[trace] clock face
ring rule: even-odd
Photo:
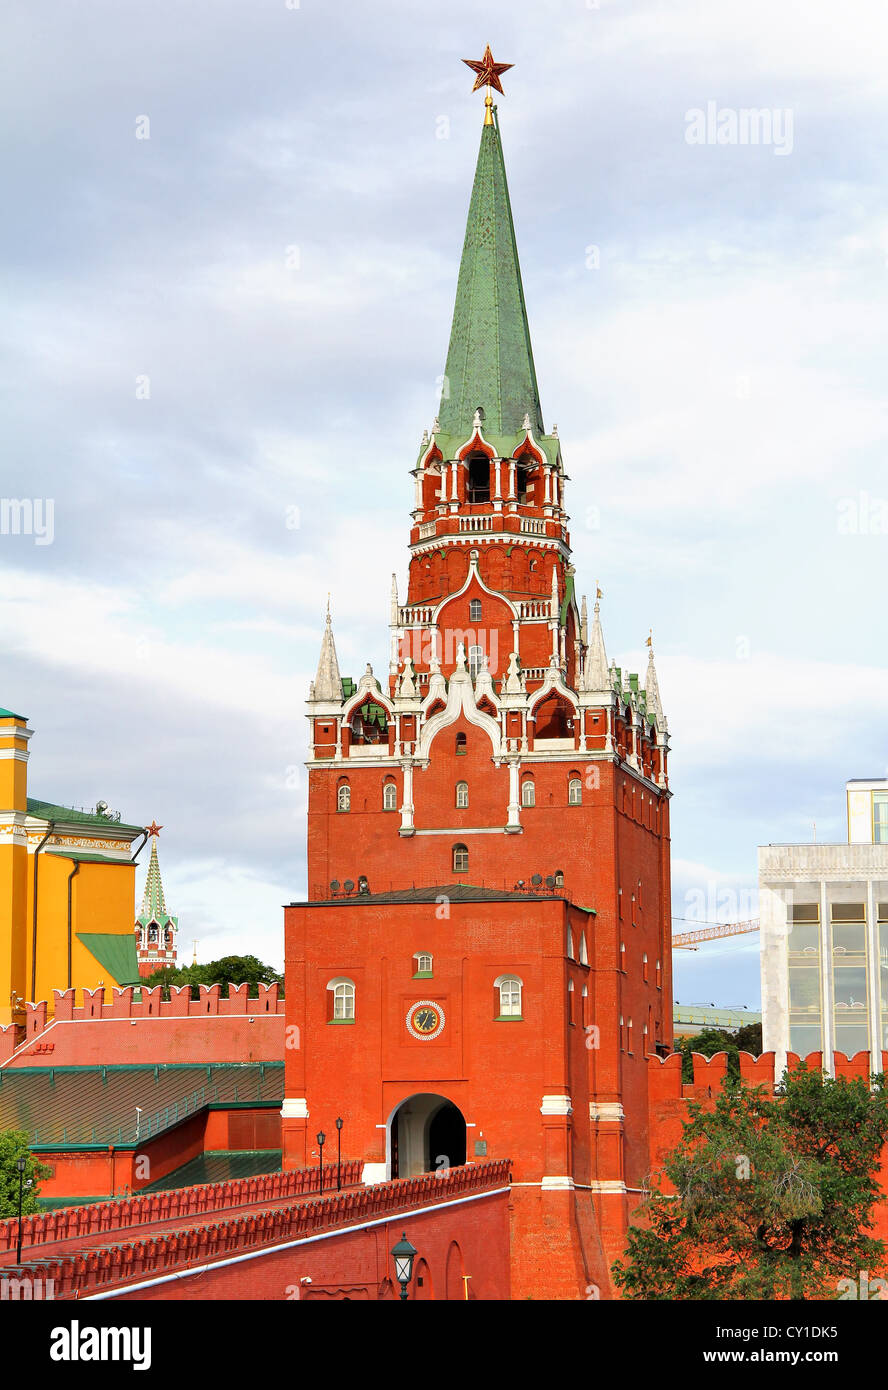
[[[406,1023],[407,1028],[413,1037],[422,1040],[429,1040],[438,1037],[443,1030],[445,1023],[444,1013],[440,1005],[428,1000],[413,1003],[407,1012]]]

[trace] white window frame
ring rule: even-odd
[[[523,1018],[523,981],[515,974],[500,975],[493,983],[499,994],[498,1016],[502,1018]]]
[[[346,977],[336,977],[328,982],[327,989],[333,992],[333,1011],[331,1016],[334,1021],[354,1021],[356,1012],[356,991],[354,981]]]

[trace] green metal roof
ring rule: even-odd
[[[474,412],[479,406],[484,409],[485,429],[499,435],[520,431],[526,413],[537,436],[544,430],[498,125],[484,125],[466,227],[439,415],[440,431],[466,437],[471,430]]]
[[[157,841],[155,835],[152,839],[152,847],[140,913],[135,921],[146,927],[154,922],[162,930],[171,924],[174,930],[178,928],[178,919],[167,912],[157,853]]]
[[[124,859],[110,855],[104,855],[93,852],[73,850],[50,850],[46,851],[47,857],[59,857],[73,861],[99,863],[115,865],[122,867],[132,867],[132,860]]]
[[[87,933],[76,932],[77,938],[94,956],[120,986],[140,983],[139,966],[133,934]]]
[[[8,709],[0,708],[0,718],[10,718],[22,720],[26,720],[27,717],[23,715],[17,714]]]
[[[241,1151],[207,1151],[139,1191],[148,1193],[251,1177],[281,1171],[282,1161],[282,1150],[245,1150]]]
[[[14,1128],[28,1131],[30,1146],[44,1149],[100,1146],[135,1147],[211,1104],[282,1102],[284,1091],[283,1062],[190,1065],[0,1068],[0,1129]],[[142,1112],[137,1126],[137,1105]]]
[[[117,820],[112,816],[82,811],[69,807],[28,797],[27,802],[27,810],[29,814],[40,819],[60,821],[69,824],[82,824],[90,826],[101,826],[123,832],[143,833],[144,827],[133,825]]]

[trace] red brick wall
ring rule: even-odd
[[[151,1301],[224,1299],[243,1300],[393,1300],[400,1296],[400,1286],[395,1285],[391,1249],[405,1231],[419,1253],[408,1298],[463,1300],[466,1294],[462,1274],[469,1275],[468,1300],[508,1300],[510,1296],[509,1247],[509,1196],[505,1193],[461,1205],[427,1209],[406,1217],[396,1216],[381,1225],[326,1236],[320,1240],[258,1256],[228,1266],[204,1268],[199,1275],[115,1295],[114,1301],[147,1300]],[[417,1286],[416,1275],[423,1277],[422,1289]]]

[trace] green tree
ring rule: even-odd
[[[159,969],[144,981],[146,987],[162,986],[164,999],[170,998],[170,986],[181,986],[187,984],[192,985],[192,998],[199,998],[199,985],[222,984],[224,994],[229,983],[237,985],[248,983],[250,996],[256,996],[258,984],[279,983],[283,994],[283,976],[253,955],[237,956],[231,955],[206,963],[190,965],[173,969]]]
[[[877,1178],[881,1150],[888,1134],[888,1093],[883,1075],[873,1078],[871,1087],[864,1079],[830,1079],[800,1063],[771,1098],[762,1087],[743,1087],[728,1080],[710,1108],[692,1101],[682,1139],[651,1183],[649,1195],[637,1210],[624,1257],[614,1265],[614,1278],[628,1298],[649,1300],[836,1299],[839,1279],[858,1280],[863,1270],[879,1273],[885,1259],[885,1243],[871,1236],[874,1204],[882,1197]]]
[[[51,1175],[51,1170],[32,1156],[28,1149],[29,1136],[26,1130],[0,1130],[0,1218],[18,1217],[20,1177],[15,1162],[21,1157],[25,1158],[26,1164],[23,1176],[24,1185],[22,1208],[23,1214],[30,1214],[39,1211],[37,1199],[40,1189],[40,1180]]]
[[[727,1069],[729,1078],[740,1081],[739,1052],[746,1052],[757,1057],[762,1053],[762,1038],[761,1023],[746,1024],[737,1030],[732,1031],[711,1027],[702,1029],[698,1034],[680,1037],[675,1048],[682,1054],[682,1082],[692,1085],[693,1079],[692,1053],[697,1053],[710,1058],[717,1052],[726,1052],[728,1061]]]

